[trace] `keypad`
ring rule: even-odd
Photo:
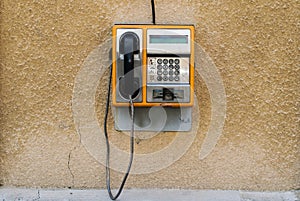
[[[176,81],[174,82],[181,80],[179,79],[180,71],[180,59],[173,59],[159,58],[158,57],[157,62],[158,65],[156,66],[157,70],[157,78],[156,76],[157,81]],[[175,62],[175,66],[173,65]]]
[[[172,83],[176,84],[189,83],[189,58],[185,57],[148,57],[147,74],[147,83],[161,83],[172,84]]]

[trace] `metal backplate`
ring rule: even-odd
[[[192,117],[191,118],[192,107],[135,107],[134,123],[135,121],[134,129],[138,131],[187,131],[191,130],[192,122],[191,123]],[[127,131],[131,129],[131,123],[130,112],[128,107],[114,107],[115,125],[115,129],[118,130],[127,130]]]

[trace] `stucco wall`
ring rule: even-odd
[[[281,190],[296,189],[300,187],[299,160],[299,22],[299,2],[294,0],[250,0],[212,1],[208,0],[186,1],[156,0],[157,23],[194,23],[196,30],[196,41],[210,57],[215,64],[222,77],[226,93],[226,120],[222,135],[212,153],[202,160],[199,159],[199,151],[209,127],[211,115],[210,95],[206,84],[200,75],[196,75],[196,92],[200,115],[196,139],[182,158],[163,170],[149,174],[131,175],[126,186],[137,188],[239,189],[256,190]],[[150,1],[93,0],[81,1],[74,0],[66,1],[60,0],[24,1],[2,0],[1,5],[1,94],[0,173],[0,184],[6,186],[47,187],[74,187],[105,188],[105,168],[79,143],[79,136],[75,128],[72,110],[72,101],[74,81],[89,54],[110,37],[112,25],[117,22],[132,23],[151,23]],[[167,146],[176,135],[173,133],[162,133],[148,140],[142,140],[136,147],[138,153],[149,153]],[[100,126],[103,118],[107,77],[107,71],[98,89],[100,95],[96,95],[96,107]],[[113,122],[110,117],[111,140],[114,144],[124,149],[128,149],[128,136],[111,130]],[[113,171],[113,185],[118,186],[122,175]]]

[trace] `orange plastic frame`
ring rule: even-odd
[[[113,106],[121,107],[122,106],[129,106],[129,103],[123,102],[117,102],[116,97],[116,88],[117,84],[116,73],[116,49],[117,29],[125,28],[128,29],[141,29],[143,30],[142,61],[142,102],[138,102],[134,103],[134,106],[139,107],[165,106],[176,107],[188,107],[193,106],[194,102],[194,26],[192,25],[129,25],[122,24],[124,25],[114,25],[112,29],[112,38],[113,36],[112,45],[112,102]],[[190,29],[191,36],[191,40],[190,45],[191,45],[190,66],[190,102],[186,103],[175,103],[147,102],[146,93],[146,88],[147,76],[146,72],[147,66],[147,51],[146,53],[147,45],[147,29],[151,29],[157,28],[160,29]]]

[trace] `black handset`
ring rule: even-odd
[[[135,33],[131,32],[126,32],[121,36],[120,41],[120,54],[122,54],[124,58],[124,75],[120,78],[120,82],[119,89],[120,87],[120,92],[124,98],[129,99],[130,94],[133,99],[138,93],[138,85],[139,85],[134,78],[134,54],[139,54],[140,50],[139,49],[139,39],[137,35]]]

